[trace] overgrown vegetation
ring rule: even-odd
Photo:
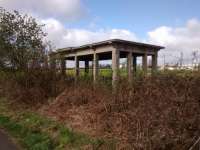
[[[0,127],[2,127],[6,129],[10,134],[16,138],[18,142],[22,145],[23,148],[30,150],[53,150],[72,149],[89,148],[94,149],[98,149],[98,147],[105,143],[103,140],[99,139],[93,139],[83,134],[74,132],[73,130],[66,127],[61,123],[57,123],[38,114],[30,111],[11,111],[10,106],[6,100],[6,99],[1,98],[0,101]]]
[[[44,38],[46,34],[44,33],[42,29],[42,25],[37,24],[36,20],[34,18],[30,17],[27,15],[22,15],[18,12],[17,11],[11,12],[7,11],[4,9],[0,7],[0,68],[3,69],[19,70],[24,72],[30,68],[35,68],[39,67],[40,63],[39,61],[44,61],[43,57],[45,56],[45,45],[43,41]]]
[[[59,81],[64,83],[60,75],[56,74],[55,71],[50,68],[48,58],[48,54],[51,50],[49,42],[44,42],[45,40],[46,33],[43,32],[43,25],[38,24],[35,19],[27,15],[23,15],[16,11],[10,12],[0,7],[0,70],[1,82],[5,87],[3,92],[8,99],[12,99],[27,103],[43,103],[50,97],[55,97],[63,89],[62,86],[57,86]]]
[[[21,15],[17,12],[8,12],[2,8],[0,10],[0,95],[1,99],[0,104],[0,126],[4,128],[11,134],[16,137],[25,149],[37,150],[54,149],[158,149],[188,149],[200,134],[200,72],[188,71],[171,71],[157,72],[157,75],[144,77],[141,71],[134,79],[133,83],[129,83],[122,77],[117,90],[113,92],[106,79],[101,85],[101,82],[95,85],[88,81],[87,77],[83,80],[73,83],[73,77],[65,77],[49,66],[48,55],[46,50],[49,48],[44,42],[45,33],[42,32],[42,26],[37,24],[34,19],[25,15]],[[86,135],[88,134],[92,137],[107,139],[108,140],[94,140]],[[109,78],[111,72],[104,71],[100,72]],[[48,119],[44,116],[52,117],[52,119]],[[125,74],[125,70],[122,70],[122,74]],[[74,129],[81,132],[79,133],[75,132]],[[81,134],[82,132],[87,134]]]
[[[96,150],[100,144],[104,143],[103,140],[94,140],[80,133],[76,133],[71,129],[67,128],[61,123],[57,123],[32,112],[42,105],[47,104],[50,99],[58,95],[64,88],[66,83],[70,84],[71,81],[66,82],[67,79],[63,78],[60,74],[55,72],[55,70],[51,69],[49,65],[51,62],[47,61],[48,55],[47,50],[50,48],[44,42],[45,34],[42,29],[43,25],[38,25],[35,19],[26,15],[21,15],[18,11],[9,12],[2,8],[0,8],[0,99],[1,97],[0,106],[0,125],[12,135],[17,138],[25,149],[35,150],[66,149],[80,149],[80,147],[91,147]]]
[[[65,91],[49,106],[44,109],[43,113],[53,117],[60,121],[65,121],[70,123],[74,128],[98,137],[115,138],[118,142],[117,149],[180,149],[188,149],[193,144],[195,140],[200,134],[200,86],[200,72],[186,72],[182,71],[170,72],[162,72],[153,77],[139,78],[136,79],[133,84],[129,84],[126,80],[122,80],[118,87],[118,92],[113,94],[107,86],[96,86],[94,89],[92,85],[86,83],[80,84],[77,86],[67,86]]]

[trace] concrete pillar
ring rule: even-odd
[[[98,60],[99,62],[98,58],[98,54],[95,52],[94,51],[93,58],[93,79],[95,83],[98,77],[98,69],[99,67]]]
[[[77,78],[79,75],[79,62],[77,54],[75,57],[75,77]]]
[[[85,73],[88,74],[89,72],[89,61],[87,59],[85,62]]]
[[[132,52],[129,52],[127,56],[127,66],[128,80],[131,81],[132,81],[133,77],[133,56]]]
[[[61,71],[62,75],[66,75],[66,61],[64,57],[61,57]]]
[[[157,63],[158,53],[156,51],[154,55],[152,55],[152,73],[155,73],[157,70]]]
[[[147,53],[145,53],[142,58],[142,66],[144,74],[145,75],[147,75]]]
[[[119,76],[119,65],[120,51],[118,49],[114,48],[112,52],[112,85],[115,87],[117,83]]]
[[[133,56],[133,71],[134,77],[136,75],[137,67],[137,56]]]

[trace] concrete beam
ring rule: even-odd
[[[78,50],[75,54],[75,52],[70,52],[64,55],[66,57],[75,57],[75,55],[80,56],[93,55],[94,51],[94,49],[90,48],[82,50]],[[100,53],[111,52],[112,50],[112,46],[110,45],[106,46],[100,47],[95,48],[95,51],[96,53]]]
[[[132,46],[120,46],[119,48],[121,52],[132,52],[133,54],[137,54],[139,55],[137,56],[142,55],[145,53],[147,53],[147,55],[153,55],[155,52],[155,50],[151,49],[146,49],[142,47]]]

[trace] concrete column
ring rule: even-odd
[[[88,74],[89,72],[89,61],[87,59],[85,62],[85,73]]]
[[[152,56],[152,73],[155,73],[157,70],[157,63],[158,53],[157,52],[153,55]]]
[[[77,54],[75,57],[75,77],[77,78],[79,75],[79,62]]]
[[[142,58],[142,66],[144,74],[145,75],[147,75],[147,53],[145,53]]]
[[[132,81],[133,77],[133,56],[132,52],[129,52],[127,56],[127,66],[128,80],[131,81]]]
[[[118,49],[114,48],[112,52],[112,85],[115,87],[117,83],[119,76],[119,65],[120,51]]]
[[[136,75],[137,67],[137,56],[133,56],[133,71],[134,77]]]
[[[61,60],[61,71],[62,75],[66,75],[66,61],[64,57],[62,57]]]
[[[98,60],[99,62],[98,58],[98,54],[95,52],[94,51],[93,58],[93,79],[95,83],[98,77],[98,67],[99,69]]]

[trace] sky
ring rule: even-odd
[[[197,51],[200,58],[200,11],[199,13],[200,4],[200,0],[97,0],[22,0],[0,0],[0,6],[1,6],[9,10],[17,10],[22,13],[26,13],[38,19],[38,23],[45,24],[44,30],[48,33],[47,40],[51,41],[55,48],[60,48],[72,46],[77,46],[93,42],[115,38],[161,45],[167,47],[159,53],[159,63],[163,63],[163,58],[165,57],[167,63],[177,63],[180,58],[181,53],[183,53],[184,63],[187,64],[191,63],[193,58],[192,52]]]

